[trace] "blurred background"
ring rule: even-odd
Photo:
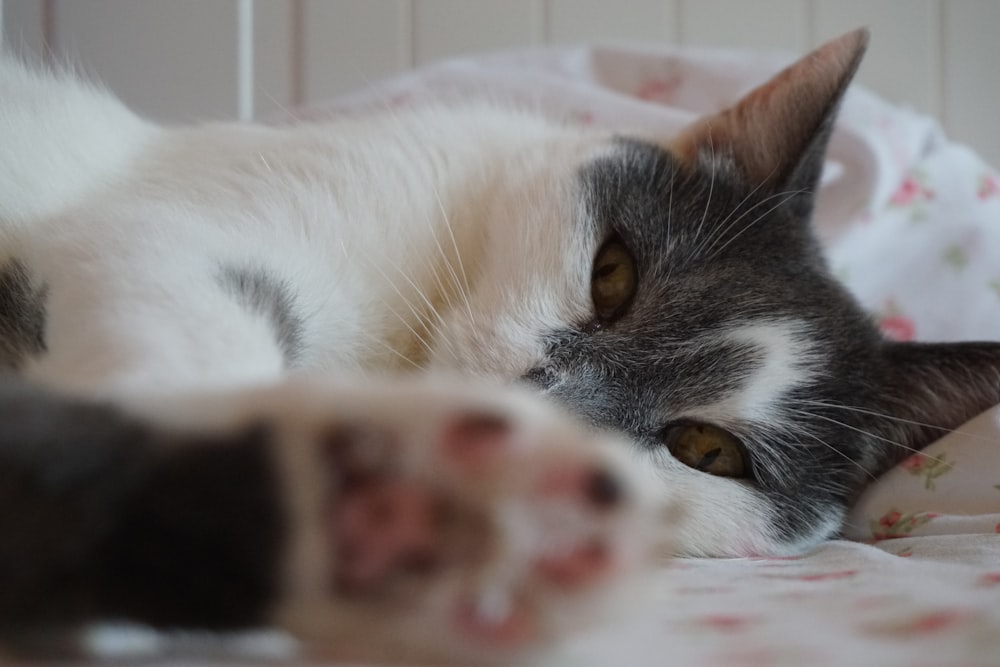
[[[546,45],[633,41],[657,44],[770,49],[800,54],[827,38],[863,24],[873,31],[873,43],[859,80],[886,98],[937,117],[952,138],[968,143],[996,166],[1000,161],[1000,0],[0,0],[0,21],[6,48],[46,56],[68,57],[96,73],[135,109],[162,120],[273,116],[283,108],[323,100],[378,79],[441,58],[480,51]]]

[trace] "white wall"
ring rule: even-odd
[[[247,61],[240,68],[240,6],[251,9],[253,34],[243,44],[252,46],[253,108],[257,114],[273,112],[276,108],[326,98],[383,76],[452,54],[525,45],[625,39],[664,43],[779,48],[800,52],[851,27],[868,24],[873,30],[873,45],[861,71],[860,79],[889,99],[940,117],[951,136],[970,143],[1000,166],[1000,151],[1000,0],[0,0],[7,43],[19,48],[68,54],[97,72],[132,105],[157,118],[179,119],[238,115],[241,94],[239,73],[247,74]]]

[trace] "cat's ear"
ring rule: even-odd
[[[888,454],[886,463],[892,464],[946,434],[987,409],[1000,403],[1000,343],[978,343],[886,343],[884,348],[885,376],[877,399],[878,411],[887,417],[875,420],[870,426],[885,441],[905,445]]]
[[[858,29],[824,44],[749,93],[733,106],[717,114],[701,119],[685,130],[670,145],[671,152],[684,162],[695,163],[701,159],[729,159],[743,174],[752,188],[764,183],[790,190],[813,190],[821,172],[824,152],[840,100],[859,64],[868,42],[868,30]]]

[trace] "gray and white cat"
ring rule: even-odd
[[[735,556],[797,554],[836,534],[850,504],[868,481],[933,438],[1000,400],[1000,343],[908,344],[887,342],[827,269],[808,221],[836,108],[863,54],[868,33],[858,30],[825,44],[728,109],[673,137],[613,135],[494,106],[427,106],[359,119],[279,128],[231,123],[167,129],[139,119],[106,93],[70,76],[36,72],[7,59],[0,68],[0,362],[23,380],[7,382],[0,405],[0,635],[15,643],[97,618],[127,618],[160,627],[237,628],[275,622],[306,638],[371,652],[503,657],[545,642],[664,544],[684,555]]]

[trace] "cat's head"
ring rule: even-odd
[[[831,276],[809,223],[835,112],[867,44],[867,32],[858,30],[823,45],[723,112],[703,119],[670,141],[612,136],[573,170],[573,183],[550,196],[571,198],[556,215],[572,219],[551,224],[564,238],[511,234],[524,246],[504,255],[508,277],[473,327],[480,336],[456,336],[448,353],[488,372],[523,379],[598,426],[624,430],[685,508],[677,542],[685,553],[715,555],[781,554],[802,550],[835,533],[858,492],[880,472],[1000,399],[1000,345],[925,345],[888,342],[842,286]]]

